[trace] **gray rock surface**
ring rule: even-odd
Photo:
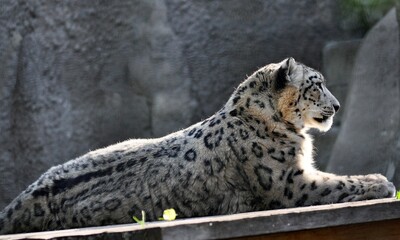
[[[278,62],[285,57],[292,56],[297,60],[317,69],[322,69],[321,52],[324,45],[329,40],[346,38],[346,34],[339,29],[338,2],[329,0],[319,1],[306,0],[302,1],[294,1],[286,0],[274,1],[254,0],[250,1],[234,0],[221,0],[217,1],[201,0],[196,1],[184,0],[168,0],[169,18],[172,27],[182,42],[184,58],[188,64],[192,81],[191,91],[198,102],[193,121],[197,121],[215,112],[218,107],[222,106],[231,93],[234,87],[259,67],[272,62]]]
[[[393,9],[375,26],[370,31],[365,38],[356,57],[351,86],[347,99],[343,123],[327,169],[332,172],[344,174],[363,174],[375,172],[383,173],[396,184],[400,184],[400,136],[400,93],[399,26],[396,16],[396,11]]]
[[[353,70],[354,66],[354,62],[358,51],[362,41],[361,39],[357,40],[339,41],[334,41],[330,42],[324,47],[323,52],[323,68],[322,70],[327,81],[327,86],[339,101],[341,105],[342,109],[345,109],[346,99],[348,91],[348,88],[351,82],[351,77]],[[344,111],[339,111],[335,116],[334,126],[340,126],[342,119]]]
[[[167,22],[167,10],[163,1],[153,0],[144,1],[50,1],[3,1],[0,10],[0,105],[0,208],[6,204],[50,166],[59,164],[91,150],[130,138],[160,136],[176,128],[189,125],[191,115],[190,80],[179,42]],[[175,104],[179,100],[186,104]]]
[[[341,110],[335,116],[332,128],[327,133],[320,133],[317,131],[312,131],[315,138],[314,142],[316,155],[315,158],[319,169],[325,170],[331,156],[333,147],[339,133],[342,120],[342,116],[344,112],[343,109],[346,109],[346,98],[351,80],[352,72],[356,55],[362,40],[350,40],[346,41],[333,41],[328,43],[323,49],[323,67],[322,71],[326,79],[328,88],[339,101],[341,105]]]
[[[61,163],[91,150],[130,138],[160,136],[187,126],[215,112],[221,107],[238,83],[260,66],[291,56],[313,67],[321,68],[321,49],[327,40],[348,38],[346,34],[338,28],[337,5],[335,0],[311,1],[259,1],[224,0],[220,1],[158,0],[110,1],[106,0],[80,1],[26,1],[2,0],[0,11],[0,209],[50,166]]]

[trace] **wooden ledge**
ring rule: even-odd
[[[247,239],[287,239],[289,235],[296,239],[316,239],[400,239],[400,201],[393,199],[374,200],[296,208],[255,212],[209,217],[194,218],[171,221],[149,222],[143,227],[136,224],[129,224],[54,231],[33,233],[6,235],[0,236],[0,240],[5,239],[53,239],[69,237],[68,239],[121,239],[188,239],[192,240],[199,239],[230,239],[234,238]]]

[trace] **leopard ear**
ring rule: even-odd
[[[296,63],[294,59],[295,58],[289,57],[281,62],[280,64],[280,68],[278,70],[277,77],[275,85],[275,89],[278,91],[284,89],[287,84],[287,83],[291,81],[290,74],[294,71],[296,67]]]

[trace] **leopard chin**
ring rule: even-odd
[[[333,123],[333,119],[334,115],[321,115],[317,117],[311,116],[307,116],[304,120],[304,122],[306,129],[312,129],[310,128],[317,129],[321,132],[327,132],[331,127]]]
[[[321,131],[322,132],[327,132],[331,127],[333,123],[333,116],[323,116],[319,118],[313,118],[313,125],[312,127],[317,129]]]

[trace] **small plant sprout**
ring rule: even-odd
[[[139,223],[141,227],[144,227],[145,223],[145,213],[142,209],[141,213],[142,215],[142,220],[140,220],[135,216],[132,217],[134,221],[138,223],[138,225]]]
[[[168,209],[164,210],[163,215],[163,217],[161,218],[158,219],[160,220],[171,221],[175,220],[177,215],[175,210],[172,208],[170,209]]]
[[[397,191],[396,195],[396,199],[400,200],[400,191]]]

